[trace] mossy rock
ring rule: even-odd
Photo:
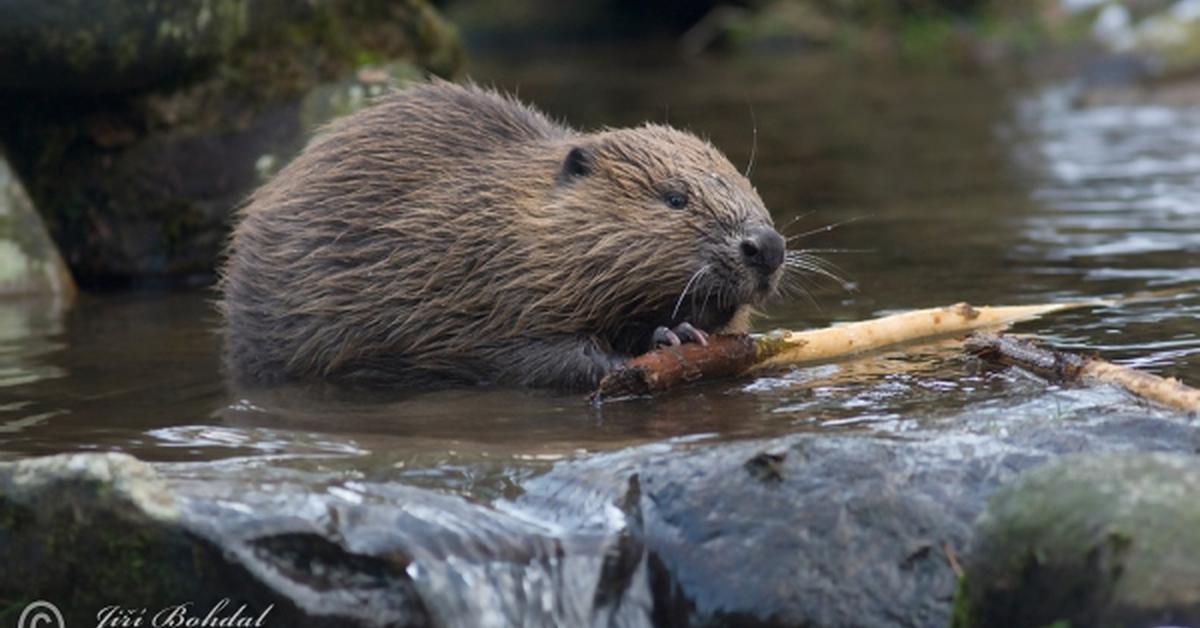
[[[23,187],[0,153],[0,297],[35,294],[69,297],[75,293],[72,279]]]
[[[195,69],[228,51],[248,31],[247,4],[244,0],[172,0],[168,2],[148,2],[144,0],[19,0],[0,3],[0,88],[64,92],[111,93],[144,87]]]
[[[373,94],[433,74],[450,78],[462,68],[463,52],[457,32],[424,0],[319,0],[297,3],[286,0],[242,0],[247,35],[212,52],[212,63],[148,90],[101,99],[64,98],[54,94],[29,95],[0,101],[0,137],[68,265],[84,287],[100,284],[142,282],[178,284],[210,281],[236,206],[264,179],[298,152],[315,129],[332,118],[364,106]]]
[[[44,599],[61,611],[67,626],[95,625],[102,610],[117,605],[140,625],[186,625],[164,620],[177,606],[194,624],[213,608],[222,625],[254,625],[229,621],[234,614],[263,618],[262,626],[428,626],[429,620],[406,581],[386,583],[381,575],[400,571],[387,560],[362,558],[309,530],[309,522],[286,514],[256,527],[223,511],[217,516],[210,507],[184,508],[189,497],[179,495],[151,466],[122,453],[60,455],[0,464],[0,588],[0,624],[9,625],[28,603]],[[294,564],[302,565],[293,573],[279,570]],[[339,581],[339,567],[352,572]],[[135,625],[114,620],[109,625]]]
[[[255,63],[253,51],[288,51],[272,61],[280,67],[310,60],[306,52],[313,51],[326,63],[360,62],[407,57],[439,74],[451,73],[462,60],[456,32],[447,26],[424,0],[385,1],[319,0],[298,3],[290,0],[180,0],[160,1],[130,0],[16,0],[0,3],[0,90],[70,94],[113,94],[180,82],[221,60],[228,67]]]
[[[1103,626],[1194,625],[1200,623],[1200,461],[1190,456],[1134,453],[1066,457],[1028,472],[996,493],[975,525],[974,539],[956,601],[956,627],[1075,625]]]
[[[185,533],[178,528],[174,498],[148,466],[124,455],[112,454],[80,457],[56,456],[0,465],[0,559],[6,567],[0,573],[0,596],[20,602],[25,595],[50,600],[67,614],[68,623],[94,621],[94,610],[115,603],[135,607],[155,603],[175,592],[189,592],[204,560]],[[117,594],[120,598],[102,599],[104,594]],[[90,613],[78,613],[75,609],[89,609]]]

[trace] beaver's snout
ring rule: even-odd
[[[773,229],[766,227],[760,227],[750,231],[745,239],[740,242],[740,249],[745,263],[760,274],[764,278],[770,277],[784,262],[786,242],[782,236]]]

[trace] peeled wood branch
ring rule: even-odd
[[[827,328],[807,331],[778,331],[759,336],[712,336],[708,346],[691,344],[660,349],[635,358],[603,379],[592,397],[594,401],[616,397],[647,395],[697,380],[738,375],[752,371],[789,365],[828,362],[897,345],[963,333],[982,328],[995,328],[1056,311],[1105,304],[1099,301],[1044,305],[976,307],[963,303],[945,307],[920,310]]]
[[[1031,342],[993,334],[977,333],[967,340],[966,348],[982,358],[1003,364],[1018,366],[1054,382],[1098,382],[1116,385],[1136,396],[1169,408],[1190,412],[1200,412],[1200,390],[1188,386],[1173,378],[1165,378],[1093,357],[1086,357],[1041,347]]]

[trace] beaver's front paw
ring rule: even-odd
[[[684,321],[672,329],[665,326],[657,327],[652,336],[652,344],[654,349],[666,346],[677,346],[686,342],[694,342],[706,346],[708,342],[708,334]]]

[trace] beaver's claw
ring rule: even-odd
[[[667,346],[677,346],[686,342],[695,342],[706,347],[708,343],[708,334],[684,321],[672,329],[665,326],[661,326],[655,329],[652,338],[652,343],[655,348]]]

